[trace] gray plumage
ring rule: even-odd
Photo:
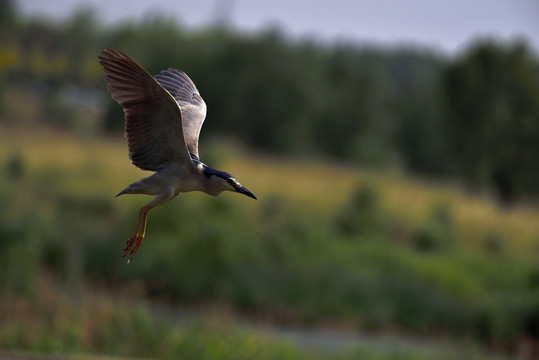
[[[182,121],[184,137],[188,151],[193,154],[198,158],[199,157],[198,148],[198,142],[200,131],[206,116],[206,105],[192,80],[183,72],[179,70],[169,68],[154,77],[175,99],[181,109]]]

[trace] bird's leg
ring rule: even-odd
[[[140,209],[139,216],[135,233],[133,234],[127,242],[125,247],[123,256],[125,257],[129,252],[131,256],[128,261],[128,264],[132,260],[142,243],[145,233],[146,224],[147,220],[147,214],[151,208],[145,206]]]
[[[133,258],[136,254],[141,245],[145,235],[147,220],[147,215],[150,210],[155,207],[169,201],[175,196],[173,188],[168,188],[157,196],[157,197],[148,204],[140,209],[139,216],[136,229],[134,234],[130,238],[127,242],[125,247],[123,257],[130,253],[130,257],[127,263],[130,263]]]

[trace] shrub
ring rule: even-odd
[[[452,210],[449,204],[445,202],[437,202],[433,207],[427,223],[420,227],[415,236],[414,243],[416,250],[427,252],[450,248],[453,245],[455,237],[455,232],[453,215]]]
[[[382,214],[380,203],[380,195],[377,189],[370,183],[360,185],[350,197],[348,201],[337,216],[336,221],[336,226],[339,232],[344,235],[363,235],[378,232],[382,227],[384,220]]]

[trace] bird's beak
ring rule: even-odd
[[[235,187],[236,192],[243,194],[256,200],[257,200],[257,197],[250,191],[246,188],[241,185],[237,184],[239,185]]]

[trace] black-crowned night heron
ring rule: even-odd
[[[113,99],[122,106],[125,114],[125,133],[128,141],[129,157],[134,165],[143,170],[155,171],[153,175],[136,181],[120,192],[117,196],[124,194],[140,194],[157,195],[154,199],[140,209],[136,230],[127,242],[123,255],[131,254],[129,262],[136,254],[144,239],[148,212],[153,208],[169,201],[181,193],[192,191],[201,191],[214,196],[224,191],[231,191],[240,193],[256,199],[255,195],[244,187],[230,174],[210,168],[199,160],[198,144],[199,134],[206,115],[206,105],[191,79],[181,71],[170,68],[153,77],[124,53],[115,48],[104,50],[98,58],[106,76],[107,87]]]

